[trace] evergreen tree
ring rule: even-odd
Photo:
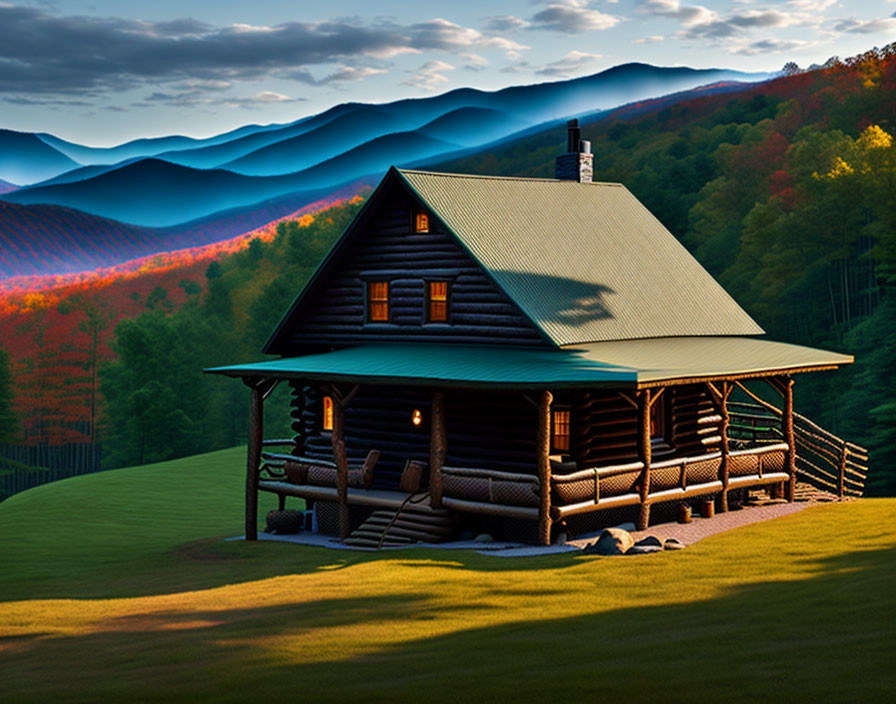
[[[0,347],[0,442],[12,442],[18,435],[18,422],[12,408],[12,402],[14,398],[9,355]]]

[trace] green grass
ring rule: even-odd
[[[225,542],[223,538],[241,533],[243,451],[230,450],[185,460],[82,477],[40,487],[0,503],[0,699],[6,701],[265,701],[272,696],[301,701],[660,701],[886,701],[895,690],[896,536],[892,499],[813,507],[795,515],[717,535],[683,551],[632,558],[599,558],[568,555],[507,559],[454,551],[346,552],[270,543]]]

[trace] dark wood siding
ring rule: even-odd
[[[670,394],[671,441],[678,456],[691,456],[720,450],[720,417],[714,407],[707,389],[701,383],[667,388],[666,394]]]
[[[473,343],[501,343],[546,344],[537,329],[434,217],[430,221],[430,233],[421,234],[411,233],[411,216],[415,207],[408,194],[396,186],[386,196],[377,212],[373,213],[333,263],[325,279],[305,298],[289,336],[290,346],[294,351],[310,345],[334,345],[373,341],[405,341],[438,340]],[[365,285],[368,280],[388,280],[390,284],[390,319],[388,323],[366,323]],[[449,280],[449,323],[426,323],[425,280]]]
[[[447,465],[531,473],[535,473],[535,408],[520,394],[492,394],[481,392],[447,392],[446,397]],[[406,460],[411,459],[429,462],[431,390],[403,389],[396,387],[361,387],[345,413],[346,452],[350,466],[360,464],[372,448],[382,452],[375,470],[375,486],[395,489]],[[296,385],[293,406],[294,429],[298,454],[315,458],[332,460],[331,434],[321,430],[321,392],[317,387]],[[422,411],[425,420],[420,427],[414,427],[410,419],[415,408]]]
[[[595,391],[578,394],[572,404],[572,438],[573,454],[580,468],[634,461],[638,459],[638,421],[636,409],[616,392],[608,391]]]
[[[585,467],[620,463],[638,460],[637,410],[615,391],[579,393],[569,402],[573,409],[572,427],[573,441],[573,454],[579,466]],[[667,387],[659,403],[666,404],[667,441],[670,447],[665,452],[659,451],[656,458],[695,456],[719,450],[719,417],[704,386],[699,384]]]
[[[535,407],[519,393],[451,392],[446,394],[446,413],[447,441],[446,466],[467,467],[534,474],[536,470],[535,440],[537,420]]]

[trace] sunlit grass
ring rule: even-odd
[[[281,696],[307,701],[496,701],[570,698],[616,701],[689,701],[711,697],[732,701],[882,701],[894,691],[896,531],[890,519],[896,502],[880,500],[811,508],[794,515],[721,534],[682,551],[631,558],[598,558],[567,555],[511,559],[429,550],[360,554],[280,544],[225,542],[222,537],[241,533],[242,452],[227,451],[182,461],[91,476],[38,488],[0,505],[0,699],[12,701],[216,701]]]

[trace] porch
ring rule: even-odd
[[[636,505],[638,529],[648,526],[652,506],[709,497],[725,513],[730,492],[765,485],[792,501],[797,471],[791,372],[833,367],[847,359],[840,355],[745,338],[710,338],[597,344],[570,350],[501,349],[427,345],[350,348],[323,354],[211,371],[242,377],[252,393],[246,493],[246,537],[253,540],[257,534],[257,492],[265,491],[338,506],[338,534],[344,538],[353,531],[352,507],[396,509],[420,490],[432,508],[463,516],[492,516],[534,523],[536,542],[549,545],[555,528],[580,515]],[[303,395],[315,388],[315,405],[325,394],[331,403],[332,427],[327,438],[301,431],[282,454],[267,451],[263,439],[263,399],[279,381],[287,381]],[[394,464],[403,450],[424,469],[424,481],[412,491],[399,491],[396,482],[383,481],[366,487],[350,486],[349,469],[379,443],[392,445]],[[746,422],[729,403],[734,390],[759,398],[744,385],[747,380],[766,383],[781,399],[776,438],[742,438],[737,432]],[[385,399],[394,393],[403,428],[377,416],[369,398],[372,389]],[[288,461],[316,467],[326,480],[289,480],[285,471]],[[513,422],[491,422],[485,427],[476,415],[477,393],[497,404],[494,417]],[[556,445],[556,409],[569,408],[573,419],[563,448]],[[658,443],[656,409],[664,406],[667,429]],[[296,412],[304,418],[309,412],[305,406]],[[468,402],[459,412],[458,398]],[[415,406],[412,415],[401,404]]]

